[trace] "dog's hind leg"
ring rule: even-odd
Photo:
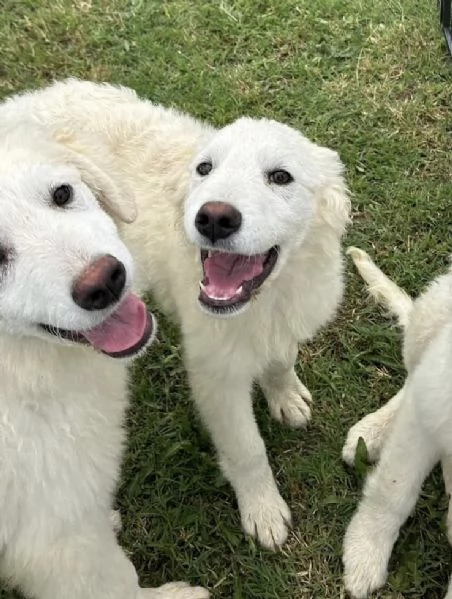
[[[343,459],[348,465],[353,466],[355,458],[356,449],[360,438],[364,440],[367,450],[368,458],[372,463],[379,459],[382,448],[390,432],[394,420],[403,400],[404,386],[386,404],[376,411],[367,415],[350,428],[342,452]]]
[[[268,403],[271,415],[278,421],[285,423],[295,428],[300,428],[306,426],[311,417],[311,412],[309,404],[313,401],[310,392],[301,382],[295,372],[294,365],[297,353],[297,345],[294,345],[288,355],[287,362],[279,361],[272,362],[263,375],[259,379],[259,383]]]
[[[395,420],[393,428],[383,449],[380,461],[375,470],[367,479],[363,494],[363,498],[347,529],[344,542],[343,555],[345,586],[354,598],[363,598],[384,584],[387,576],[387,567],[393,545],[397,538],[400,527],[409,515],[414,506],[424,479],[438,459],[437,449],[423,429],[411,397],[405,394],[405,398]]]

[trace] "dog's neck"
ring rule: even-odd
[[[22,388],[24,393],[28,389],[31,395],[38,389],[49,389],[54,390],[56,382],[59,378],[67,380],[68,373],[78,373],[78,363],[90,361],[94,372],[101,362],[109,361],[114,364],[113,360],[96,352],[90,347],[54,342],[31,336],[24,336],[2,333],[0,337],[0,378],[2,382],[0,390],[0,402],[2,394],[7,390],[9,380],[13,386]],[[81,386],[86,385],[84,380],[77,381],[74,374],[74,382]],[[125,368],[120,362],[116,362],[120,367]],[[36,364],[39,364],[38,376]]]

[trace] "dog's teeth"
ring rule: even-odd
[[[203,281],[199,281],[199,285],[201,290],[204,292],[205,292],[205,285],[201,282]]]
[[[236,295],[237,295],[241,294],[243,290],[243,286],[241,285],[237,290],[235,294]]]
[[[212,250],[208,250],[208,256],[209,258],[213,255],[213,251]]]

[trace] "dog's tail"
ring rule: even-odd
[[[352,259],[360,274],[368,286],[370,294],[379,303],[388,309],[392,315],[396,316],[400,326],[405,327],[407,326],[413,305],[413,301],[406,292],[389,279],[376,265],[371,259],[367,253],[360,249],[355,247],[349,247],[347,253]]]

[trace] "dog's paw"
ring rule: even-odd
[[[270,411],[273,417],[278,421],[288,425],[294,428],[302,428],[306,426],[311,418],[311,410],[308,404],[312,402],[312,397],[308,389],[297,379],[296,385],[280,390],[273,390],[268,402]]]
[[[345,535],[343,551],[344,579],[345,588],[352,596],[358,599],[364,599],[371,593],[384,585],[387,578],[387,567],[393,543],[391,538],[381,532],[373,522],[357,513],[352,520]]]
[[[250,498],[245,501],[239,503],[242,525],[244,532],[249,535],[256,538],[265,547],[269,549],[274,550],[284,544],[287,539],[288,534],[291,524],[291,511],[276,489],[263,494],[257,492]]]
[[[201,587],[191,587],[188,583],[182,582],[171,582],[157,588],[149,589],[140,589],[136,599],[207,599],[210,597],[210,593],[205,589]]]
[[[366,445],[369,462],[374,462],[378,460],[383,446],[386,439],[390,424],[387,419],[381,417],[378,411],[366,416],[350,428],[344,445],[342,451],[342,458],[349,466],[353,466],[357,447],[359,439],[362,437]]]

